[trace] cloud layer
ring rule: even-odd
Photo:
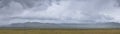
[[[3,24],[17,23],[20,22],[35,21],[45,23],[86,23],[93,22],[91,23],[96,22],[107,22],[112,21],[119,22],[120,18],[119,13],[120,13],[119,10],[120,12],[119,4],[120,2],[117,2],[120,0],[4,0],[0,1],[0,23]]]

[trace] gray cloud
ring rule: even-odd
[[[115,14],[120,10],[116,10],[119,9],[118,7],[116,8],[116,6],[114,5],[118,4],[119,6],[119,0],[0,0],[0,20],[1,24],[3,23],[5,24],[13,22],[17,22],[24,21],[22,22],[27,21],[36,21],[43,22],[41,21],[46,22],[52,22],[56,23],[65,22],[63,23],[67,22],[70,23],[68,22],[74,23],[89,22],[96,22],[96,21],[100,22],[109,21],[115,19],[115,17],[117,16],[118,16],[118,17],[117,18],[120,16]],[[114,14],[113,12],[114,10]],[[111,13],[113,14],[110,14]],[[115,16],[112,15],[115,15]],[[120,19],[117,19],[118,20]]]

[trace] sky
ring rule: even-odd
[[[102,22],[100,23],[105,22],[120,22],[119,20],[120,20],[119,12],[120,10],[119,11],[120,4],[119,0],[0,0],[0,25],[15,23],[19,23],[30,22],[34,22],[49,23],[96,23],[100,22],[98,23]]]

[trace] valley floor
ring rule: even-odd
[[[0,34],[120,34],[120,29],[0,29]]]

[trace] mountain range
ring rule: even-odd
[[[3,28],[1,27],[10,28],[74,28],[81,29],[94,28],[120,28],[120,23],[115,22],[111,22],[101,23],[62,23],[58,24],[54,23],[47,23],[33,22],[27,22],[25,23],[14,23],[9,25],[3,26],[0,27]]]

